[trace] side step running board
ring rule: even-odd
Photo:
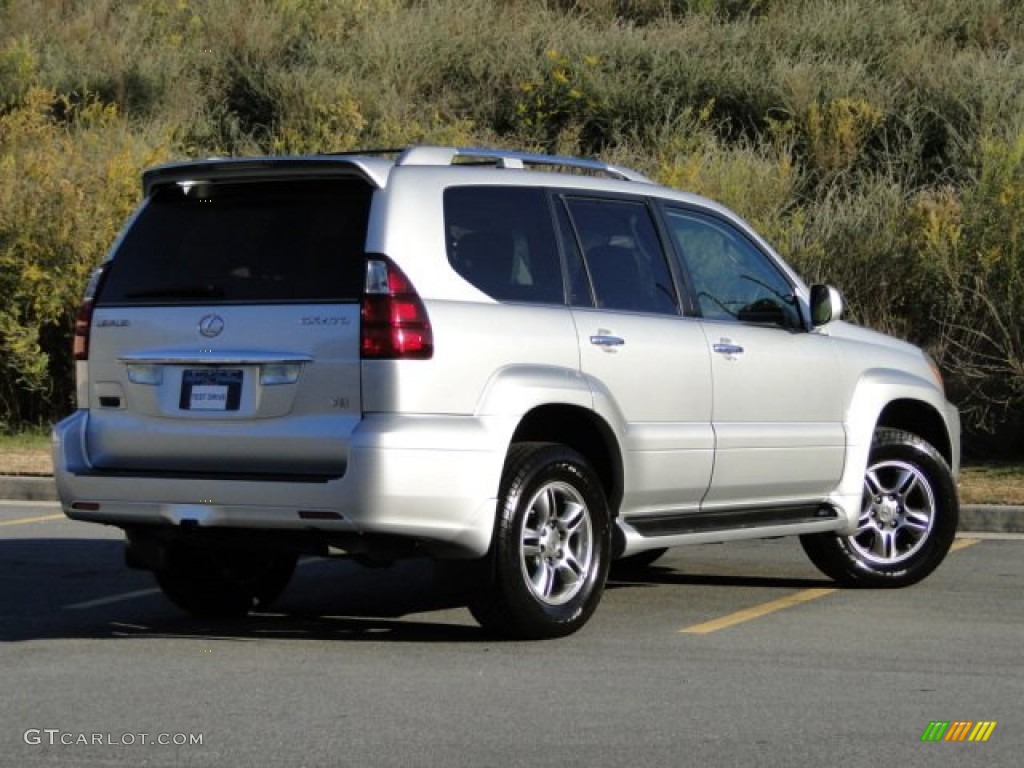
[[[838,510],[826,505],[811,505],[720,510],[628,518],[623,520],[645,537],[673,536],[682,534],[818,522],[838,518]]]

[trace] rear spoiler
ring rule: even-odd
[[[143,190],[146,197],[150,196],[156,188],[170,184],[184,184],[190,182],[217,180],[247,180],[275,178],[358,176],[377,188],[384,187],[394,162],[380,158],[343,156],[317,156],[310,157],[220,158],[213,158],[197,161],[169,164],[148,169],[142,175]]]

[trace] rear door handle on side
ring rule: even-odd
[[[737,344],[724,340],[713,344],[713,348],[714,352],[730,357],[744,353],[744,348]]]
[[[590,343],[596,346],[608,349],[623,346],[626,341],[622,338],[617,336],[604,334],[590,336]]]

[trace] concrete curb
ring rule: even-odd
[[[978,533],[1024,533],[1024,506],[1000,505],[964,505],[961,509],[960,531]]]
[[[12,476],[0,475],[0,499],[11,501],[58,501],[54,478],[47,476]]]
[[[979,533],[1024,533],[1024,506],[994,505],[965,505],[961,507],[960,531]],[[34,476],[0,476],[0,499],[10,501],[58,501],[53,477]]]

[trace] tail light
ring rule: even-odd
[[[433,335],[425,307],[406,275],[388,257],[375,255],[367,259],[364,291],[361,308],[361,354],[363,359],[430,359],[433,354]]]
[[[105,271],[105,266],[100,266],[93,271],[88,282],[84,296],[76,315],[74,323],[72,349],[74,361],[83,361],[88,359],[90,331],[95,299],[100,287]]]

